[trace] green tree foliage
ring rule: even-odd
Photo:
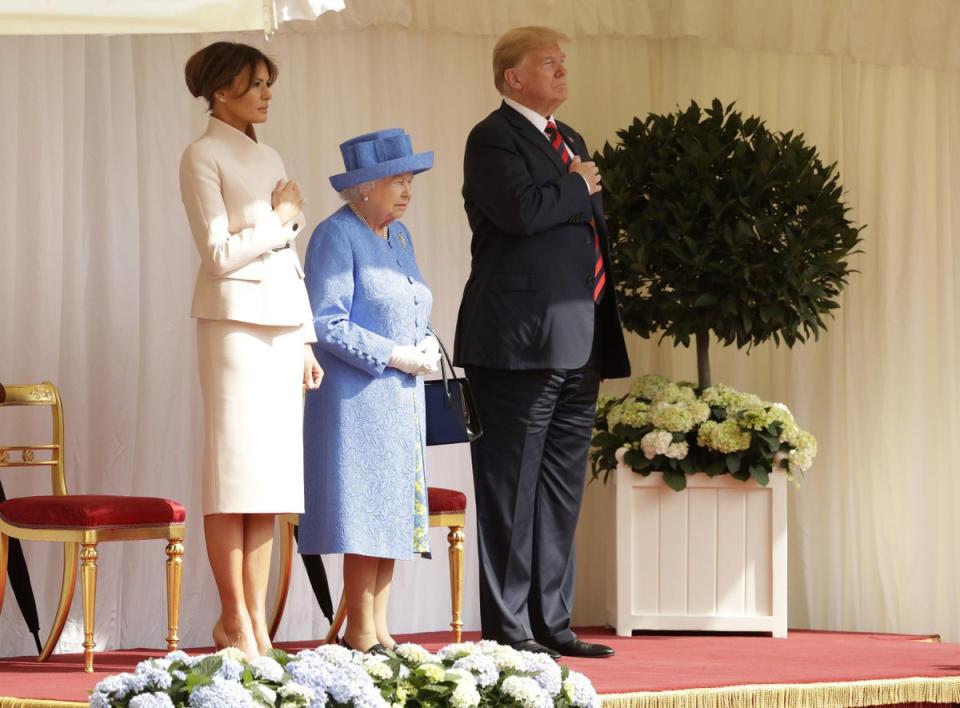
[[[745,118],[716,99],[704,110],[694,101],[688,108],[666,115],[651,114],[617,133],[620,142],[595,155],[603,177],[616,286],[622,303],[624,328],[646,337],[658,331],[678,345],[697,343],[700,390],[711,385],[707,349],[710,331],[723,345],[751,346],[771,339],[789,346],[815,338],[827,327],[823,318],[839,306],[838,297],[851,272],[847,260],[862,239],[848,218],[835,164],[824,166],[814,147],[805,144],[802,134],[770,132],[758,117]]]

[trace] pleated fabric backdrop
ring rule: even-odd
[[[750,352],[713,350],[713,378],[787,404],[821,443],[817,463],[790,499],[790,622],[793,627],[938,633],[960,641],[960,609],[957,605],[960,482],[951,465],[953,441],[960,435],[958,292],[960,280],[956,191],[960,188],[960,60],[957,6],[944,0],[763,3],[759,0],[688,0],[449,3],[442,0],[362,0],[312,23],[293,22],[267,43],[262,34],[0,37],[0,86],[5,87],[0,138],[0,382],[55,381],[66,402],[69,482],[75,492],[167,495],[190,508],[181,631],[184,646],[207,644],[218,603],[203,549],[198,467],[202,445],[194,328],[188,314],[197,258],[180,203],[176,171],[181,150],[204,129],[205,111],[185,90],[181,68],[191,52],[218,38],[262,45],[282,67],[269,122],[260,132],[303,186],[311,227],[340,204],[326,177],[342,169],[337,143],[360,132],[399,125],[411,132],[416,150],[436,150],[436,167],[418,179],[408,218],[422,269],[435,294],[434,325],[449,343],[469,263],[469,233],[460,198],[462,147],[470,127],[499,104],[490,73],[490,53],[498,33],[518,24],[553,24],[574,37],[567,48],[571,100],[558,112],[597,149],[635,116],[718,97],[782,130],[802,130],[827,162],[837,160],[854,221],[869,227],[838,317],[821,341],[790,350],[763,346]],[[162,544],[106,545],[100,555],[97,648],[160,646],[164,632]],[[444,533],[434,532],[435,559],[399,565],[391,618],[396,632],[443,629],[449,621]],[[606,494],[596,483],[588,488],[579,537],[577,622],[603,622]],[[630,337],[633,370],[687,379],[696,375],[693,353]],[[326,629],[299,563],[279,639],[321,637]],[[58,549],[25,544],[46,631],[60,584]],[[462,446],[428,450],[430,483],[472,491],[469,454]],[[33,644],[9,595],[0,622],[0,655],[30,654]],[[466,629],[478,628],[473,508],[467,530]],[[47,476],[21,472],[3,477],[8,496],[47,492]],[[79,650],[81,614],[77,600],[60,649]],[[14,423],[0,415],[0,435],[33,433],[42,422]],[[335,591],[340,587],[339,559],[327,561]],[[621,391],[626,382],[608,382],[608,391]]]

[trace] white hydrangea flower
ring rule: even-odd
[[[445,671],[444,667],[442,665],[434,663],[422,663],[417,667],[417,671],[421,672],[430,682],[434,683],[442,681],[444,677]]]
[[[484,640],[479,643],[478,648],[483,655],[487,656],[493,660],[498,670],[502,672],[510,670],[517,671],[522,670],[523,660],[520,653],[510,647],[488,640]]]
[[[276,683],[282,683],[284,676],[284,669],[276,660],[268,656],[260,656],[249,662],[249,667],[254,677],[269,681]]]
[[[430,652],[418,645],[411,643],[405,643],[395,645],[394,651],[406,662],[414,666],[417,666],[423,663],[432,662],[436,659]]]
[[[554,702],[550,696],[533,678],[522,676],[511,675],[504,679],[501,685],[502,692],[525,708],[553,708]]]
[[[278,708],[306,708],[306,706],[310,706],[316,697],[315,690],[292,681],[283,685],[277,690],[278,702]]]
[[[680,442],[672,442],[663,453],[667,458],[680,460],[685,459],[689,451],[689,445],[685,440]]]
[[[458,682],[451,696],[450,701],[452,708],[475,708],[480,705],[481,696],[472,680],[464,680]]]
[[[216,652],[216,655],[223,657],[225,659],[231,659],[239,663],[243,663],[246,662],[246,655],[243,651],[236,647],[226,647]]]
[[[476,685],[476,677],[470,672],[461,668],[448,668],[445,673],[444,680],[452,680],[457,682],[466,681]]]
[[[363,664],[368,675],[376,681],[388,680],[393,677],[393,673],[389,666],[388,667],[384,661],[364,661]]]
[[[641,448],[647,460],[653,460],[656,456],[665,454],[673,440],[673,436],[670,432],[662,430],[655,430],[644,435],[640,442]]]
[[[355,652],[339,645],[335,644],[324,644],[313,650],[307,650],[324,661],[339,666],[353,663],[355,659]],[[307,652],[301,652],[301,656]]]
[[[442,661],[454,661],[459,658],[472,654],[476,649],[476,645],[471,642],[465,642],[461,643],[454,643],[441,648],[437,653],[437,657]]]

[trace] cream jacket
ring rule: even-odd
[[[312,313],[303,280],[304,273],[292,241],[304,231],[305,220],[302,214],[284,227],[272,209],[271,194],[278,180],[287,179],[283,164],[277,152],[211,115],[206,132],[185,150],[180,163],[180,183],[182,199],[201,260],[196,282],[191,312],[192,317],[220,320],[226,319],[265,325],[303,326],[305,343],[316,341]]]

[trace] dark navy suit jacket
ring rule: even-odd
[[[570,173],[545,136],[517,111],[504,104],[472,129],[465,148],[463,198],[472,233],[470,276],[465,287],[456,329],[455,364],[506,369],[575,369],[587,364],[594,340],[594,320],[598,316],[600,377],[605,378],[629,377],[630,369],[612,281],[601,193],[590,196],[581,175]],[[598,307],[593,300],[595,255],[590,219],[598,226],[607,276],[606,290]],[[590,157],[582,137],[569,126],[558,122],[559,130],[574,153],[586,162]]]

